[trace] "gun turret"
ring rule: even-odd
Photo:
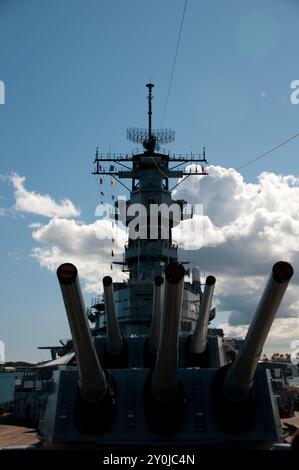
[[[77,398],[76,408],[77,424],[83,429],[87,431],[92,430],[93,426],[90,420],[91,416],[97,417],[102,416],[102,406],[108,409],[107,404],[112,405],[111,387],[106,375],[101,365],[94,346],[88,322],[86,310],[80,287],[77,269],[73,264],[65,263],[60,266],[57,270],[57,275],[60,285],[72,336],[78,371],[78,382],[79,394]],[[95,422],[97,429],[101,424]]]
[[[218,410],[217,414],[222,417],[228,413],[230,416],[229,423],[234,425],[246,426],[254,414],[253,404],[254,400],[253,388],[255,375],[258,363],[262,350],[276,313],[283,298],[285,292],[293,273],[293,268],[289,263],[281,261],[276,263],[273,267],[271,275],[262,296],[253,319],[248,330],[243,348],[230,367],[225,366],[219,370],[219,374],[214,383],[214,390],[216,393],[215,402]],[[221,390],[221,398],[217,391]]]
[[[202,301],[200,306],[200,310],[195,329],[194,333],[193,333],[190,345],[190,352],[193,354],[202,354],[205,352],[207,344],[207,335],[211,308],[214,289],[216,281],[215,276],[209,276],[206,278],[206,282],[203,296]]]

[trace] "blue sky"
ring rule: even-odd
[[[184,0],[147,1],[141,0],[51,0],[0,0],[0,77],[6,88],[5,104],[0,106],[0,189],[0,206],[7,211],[0,219],[1,232],[0,309],[0,338],[6,343],[6,360],[28,360],[47,359],[47,353],[35,351],[37,345],[56,344],[58,339],[70,336],[55,275],[31,256],[33,249],[39,246],[28,226],[34,223],[47,224],[49,219],[37,214],[11,209],[16,202],[13,187],[6,177],[13,172],[25,177],[25,186],[28,191],[46,194],[58,202],[67,197],[81,211],[80,220],[90,224],[94,222],[99,189],[90,173],[96,144],[102,151],[129,152],[133,147],[126,139],[126,127],[146,125],[146,96],[144,84],[151,78],[154,83],[154,127],[160,127]],[[299,62],[297,50],[299,23],[299,6],[297,0],[253,0],[249,3],[242,0],[211,1],[189,0],[164,125],[176,131],[176,142],[168,147],[174,152],[198,152],[205,144],[210,164],[227,168],[236,167],[299,131],[299,106],[290,102],[290,83],[299,78]],[[246,183],[256,183],[258,175],[263,171],[299,177],[299,138],[277,151],[241,171]]]

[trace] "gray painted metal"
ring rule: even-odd
[[[144,389],[149,370],[141,369],[110,370],[116,383],[117,394],[115,420],[112,427],[104,432],[94,435],[83,434],[76,428],[72,411],[76,397],[77,371],[55,371],[55,378],[56,386],[54,392],[50,395],[47,410],[41,427],[40,436],[46,447],[59,447],[92,445],[96,446],[109,445],[133,444],[137,446],[177,444],[194,445],[201,447],[238,445],[240,447],[253,447],[270,448],[273,442],[278,440],[280,423],[276,405],[270,383],[268,371],[257,371],[255,383],[255,391],[257,399],[257,404],[253,423],[250,429],[242,433],[225,433],[213,418],[213,403],[211,399],[211,392],[213,380],[217,369],[179,369],[178,373],[182,381],[186,398],[186,406],[183,425],[178,433],[165,435],[154,433],[149,429],[144,408]]]

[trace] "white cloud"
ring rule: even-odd
[[[266,353],[279,352],[292,353],[293,349],[291,347],[293,341],[299,340],[299,323],[298,318],[277,318],[273,323],[266,341],[263,351]],[[248,327],[243,325],[233,326],[226,322],[222,324],[218,325],[224,331],[227,338],[232,337],[230,338],[236,337],[245,338],[248,328]]]
[[[242,177],[237,171],[216,166],[209,166],[209,174],[204,183],[201,193],[197,184],[190,184],[191,198],[203,203],[203,218],[198,218],[197,223],[203,223],[203,248],[200,253],[206,263],[210,260],[212,268],[218,271],[226,271],[228,266],[235,265],[239,274],[258,275],[265,274],[265,269],[260,267],[280,258],[292,260],[299,251],[299,179],[291,175],[285,176],[264,172],[259,176],[257,184],[245,183]],[[186,188],[183,187],[176,192],[176,197],[186,198]],[[189,237],[189,233],[185,230],[182,234],[183,242]],[[196,236],[192,241],[192,248],[196,248]],[[195,175],[194,179],[203,178]]]
[[[59,216],[62,217],[76,217],[80,215],[80,210],[74,206],[74,204],[68,199],[64,199],[58,203],[48,195],[43,195],[36,192],[31,192],[25,189],[24,184],[26,178],[15,173],[12,173],[9,178],[15,190],[15,198],[16,200],[14,208],[17,211],[24,212],[49,217]]]
[[[192,240],[190,244],[190,234],[186,230],[176,234],[176,240],[185,242],[189,240],[189,248],[188,259],[200,260],[200,270],[216,276],[217,280],[215,292],[218,312],[226,312],[228,319],[224,331],[246,331],[251,320],[274,263],[281,260],[292,262],[295,271],[280,308],[267,344],[275,348],[280,341],[285,345],[293,339],[299,339],[299,298],[298,294],[299,280],[297,269],[299,258],[299,179],[292,175],[283,176],[278,174],[264,172],[259,175],[256,183],[246,183],[237,171],[216,166],[209,166],[209,177],[193,176],[190,183],[179,186],[175,196],[180,199],[191,199],[186,192],[191,191],[192,202],[203,203],[203,218],[197,220],[196,223],[203,223],[203,245],[198,256],[195,251],[199,241],[194,235],[196,230],[192,232]],[[284,332],[283,338],[279,332],[279,328]]]
[[[113,270],[111,270],[111,265],[112,261],[121,261],[125,242],[126,233],[115,225],[114,228],[109,220],[98,220],[91,224],[86,224],[73,220],[58,218],[53,218],[48,224],[38,227],[33,232],[33,238],[44,246],[33,249],[33,255],[41,265],[54,272],[62,262],[70,262],[76,265],[80,276],[85,282],[86,291],[98,293],[102,290],[101,281],[104,276],[108,274],[113,276],[114,281],[120,281],[126,277],[117,265],[113,265]],[[112,258],[112,249],[114,255]]]

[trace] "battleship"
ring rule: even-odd
[[[195,447],[199,449],[269,449],[280,439],[281,427],[277,405],[271,383],[270,371],[259,365],[259,359],[267,336],[293,273],[293,267],[287,262],[278,260],[270,270],[269,278],[242,346],[239,351],[224,341],[222,334],[209,326],[215,315],[213,300],[216,279],[211,272],[202,283],[199,266],[188,271],[186,264],[178,259],[178,244],[172,239],[172,229],[183,220],[194,217],[192,213],[186,214],[186,200],[174,200],[169,183],[171,179],[182,181],[185,176],[206,175],[206,154],[176,155],[161,149],[161,145],[174,141],[174,131],[152,128],[152,101],[154,84],[147,83],[148,129],[131,128],[127,132],[128,140],[143,144],[143,149],[130,155],[95,154],[93,175],[108,175],[123,184],[122,180],[131,180],[130,197],[125,206],[125,222],[129,234],[122,262],[117,262],[128,275],[122,282],[113,281],[112,276],[105,276],[102,280],[103,295],[87,310],[81,293],[78,268],[70,262],[57,267],[57,276],[70,328],[72,339],[59,350],[59,356],[52,350],[53,360],[41,365],[34,370],[47,375],[34,406],[39,420],[40,449],[91,448],[118,448],[124,446],[144,447],[155,446]],[[153,223],[149,214],[152,206],[171,208],[174,203],[179,209],[179,217],[168,209],[168,217],[159,214]],[[136,205],[144,207],[147,214],[132,225]],[[122,219],[123,209],[119,200],[115,202],[114,221]],[[179,169],[190,164],[192,170]],[[93,329],[88,321],[96,323]],[[19,386],[19,395],[25,392]]]

